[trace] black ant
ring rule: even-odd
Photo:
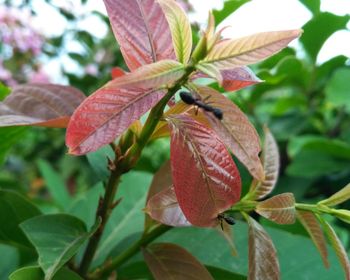
[[[221,213],[219,214],[218,214],[217,218],[219,219],[220,223],[221,229],[224,230],[223,225],[223,221],[224,219],[226,223],[230,225],[234,225],[236,222],[235,220],[230,214],[226,213]]]
[[[222,110],[209,105],[200,100],[195,98],[189,93],[185,91],[181,91],[180,93],[180,97],[184,103],[188,104],[189,105],[195,105],[200,108],[208,112],[212,112],[217,119],[222,120],[223,116],[223,114]]]

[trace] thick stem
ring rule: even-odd
[[[89,275],[89,279],[100,279],[107,276],[112,272],[119,266],[123,264],[137,253],[138,253],[141,248],[147,245],[155,239],[167,231],[171,229],[171,227],[163,225],[160,225],[156,227],[133,244],[123,252],[114,258],[110,260],[99,268],[98,268]]]
[[[101,223],[99,227],[90,239],[86,249],[84,253],[82,261],[79,268],[79,274],[84,277],[87,273],[94,256],[100,240],[106,224],[110,215],[111,211],[113,207],[114,199],[120,179],[121,173],[117,168],[111,171],[111,175],[107,184],[104,196],[100,201],[96,214],[96,220],[101,218]]]

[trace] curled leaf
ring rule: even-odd
[[[316,217],[313,213],[305,211],[297,211],[297,217],[308,233],[320,254],[325,267],[329,268],[328,254],[326,242],[322,229]]]
[[[69,148],[69,153],[76,155],[81,155],[96,150],[102,146],[112,142],[124,132],[132,123],[138,119],[159,101],[164,95],[163,91],[132,89],[124,89],[108,87],[108,88],[103,87],[97,91],[86,99],[76,110],[71,118],[70,122],[67,129],[66,140],[66,144]]]
[[[264,217],[279,224],[294,224],[296,216],[294,195],[291,193],[283,193],[285,194],[280,194],[266,200],[258,203],[255,211]]]
[[[230,155],[221,141],[214,131],[187,116],[181,115],[169,116],[167,120],[171,129],[171,162],[173,183],[179,204],[185,216],[191,224],[201,227],[212,227],[218,224],[217,215],[226,210],[239,200],[241,189],[241,180],[237,169]]]
[[[12,93],[6,97],[4,101],[0,103],[0,127],[9,126],[20,126],[29,125],[64,128],[68,124],[70,117],[81,102],[85,99],[85,95],[79,90],[72,87],[52,84],[26,84],[22,85],[14,86]]]
[[[254,73],[254,72],[244,65],[243,67],[237,67],[232,69],[222,70],[221,69],[222,80],[223,78],[222,87],[227,91],[235,91],[246,87],[252,85],[262,82]]]
[[[186,250],[178,245],[167,243],[153,243],[142,250],[145,260],[155,279],[156,280],[162,280],[166,279],[179,280],[187,279],[200,280],[213,280],[213,278],[204,266],[192,255]]]
[[[339,191],[328,198],[319,202],[318,204],[322,204],[328,206],[334,206],[346,201],[349,199],[350,199],[350,184],[347,185]]]

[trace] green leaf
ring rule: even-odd
[[[335,32],[342,29],[345,29],[347,24],[350,17],[349,15],[343,16],[339,16],[329,13],[320,13],[314,17],[308,22],[303,26],[304,33],[300,40],[303,45],[305,49],[313,60],[316,61],[317,56],[321,48],[326,40]],[[322,32],[319,31],[322,30]]]
[[[40,159],[39,161],[38,159],[38,167],[45,181],[47,187],[53,199],[61,208],[62,209],[66,209],[70,205],[71,199],[67,190],[66,184],[65,183],[63,179],[51,166],[48,162]]]
[[[8,279],[8,278],[12,271],[13,271],[18,267],[20,262],[20,258],[18,252],[18,251],[15,247],[7,245],[0,244],[0,255],[5,257],[1,259],[0,272],[0,279]]]
[[[108,163],[108,159],[109,157],[112,161],[113,160],[115,155],[112,149],[109,145],[106,145],[97,150],[97,151],[89,153],[86,155],[89,163],[92,168],[95,172],[99,179],[102,181],[107,179],[110,173],[110,172],[107,167]]]
[[[11,89],[7,87],[3,84],[0,81],[0,101],[2,101],[6,98],[5,97],[9,95],[11,91]]]
[[[24,127],[1,127],[0,130],[0,140],[1,138],[0,145],[0,164],[1,166],[4,161],[6,154],[11,147],[20,140],[22,139],[22,141],[27,129],[28,128]]]
[[[27,247],[32,248],[32,244],[28,240],[21,230],[19,224],[26,220],[41,214],[39,210],[26,198],[13,191],[0,189],[0,242],[9,244],[15,246],[23,246]]]
[[[320,4],[321,6],[320,0],[300,0],[300,2],[310,10],[314,15],[319,13],[320,11]]]
[[[334,194],[330,197],[326,199],[319,202],[318,204],[323,204],[327,206],[334,206],[346,201],[349,199],[350,199],[350,183],[343,188],[339,191]]]
[[[145,262],[138,261],[121,267],[121,268],[117,270],[118,280],[147,280],[152,280],[154,279],[150,271]]]
[[[215,280],[229,280],[227,279],[234,280],[246,280],[247,278],[247,277],[240,274],[234,273],[227,270],[222,269],[212,266],[206,266],[207,270],[208,270]]]
[[[213,10],[213,14],[215,19],[216,26],[217,26],[225,19],[229,16],[240,7],[244,4],[250,1],[251,0],[227,0],[229,1],[225,1],[223,8],[220,10]]]
[[[83,244],[99,226],[97,222],[90,231],[87,231],[86,226],[83,221],[73,216],[62,214],[54,214],[52,215],[44,215],[33,218],[22,223],[20,226],[35,247],[39,255],[39,264],[45,273],[45,280],[50,280],[61,267],[75,255],[78,250]]]
[[[350,69],[348,68],[341,68],[334,73],[332,77],[329,81],[327,85],[325,90],[326,96],[326,100],[330,103],[335,106],[344,106],[347,111],[350,112],[350,98],[348,81],[350,80]]]
[[[44,280],[44,274],[42,270],[41,270],[39,266],[27,266],[29,267],[24,267],[19,269],[15,271],[9,276],[9,280]],[[55,280],[82,280],[82,279],[79,275],[72,271],[66,268],[61,268],[52,279]]]

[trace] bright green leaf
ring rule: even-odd
[[[251,0],[228,0],[224,2],[224,5],[222,9],[220,10],[213,10],[213,13],[215,20],[216,25],[218,25],[225,19],[229,16],[240,7],[246,3],[250,1]]]
[[[314,15],[319,13],[320,11],[320,4],[321,6],[320,0],[301,0],[299,1],[308,8]]]
[[[344,106],[349,113],[350,111],[350,94],[349,87],[350,73],[350,69],[348,68],[340,68],[342,69],[337,70],[329,81],[326,87],[325,91],[326,95],[326,99],[327,101],[335,106]]]
[[[0,101],[3,101],[7,95],[9,95],[11,91],[11,89],[7,87],[3,84],[0,81]]]

